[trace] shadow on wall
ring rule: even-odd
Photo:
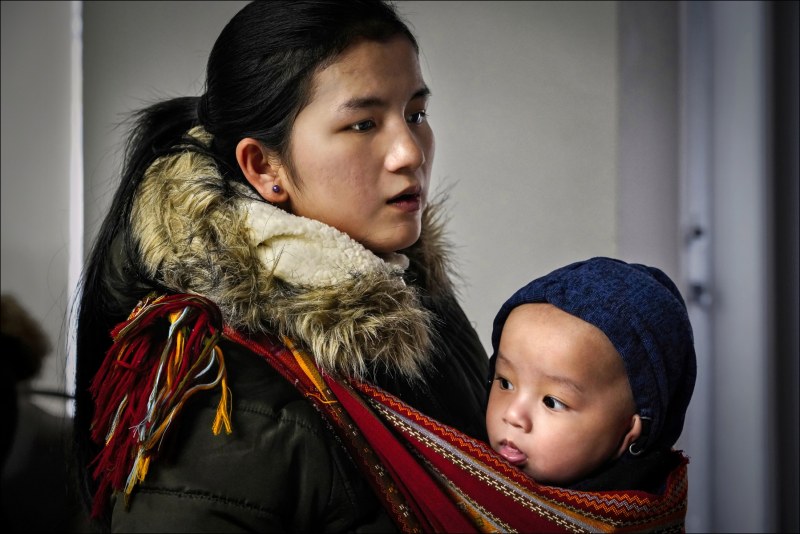
[[[11,295],[3,294],[1,298],[0,321],[1,344],[6,361],[3,367],[2,383],[3,413],[7,416],[6,431],[2,433],[2,483],[0,524],[14,532],[92,532],[78,502],[76,488],[70,475],[68,454],[71,449],[71,419],[53,415],[32,403],[33,392],[26,387],[29,380],[36,377],[41,368],[43,359],[51,352],[51,344],[42,328]]]

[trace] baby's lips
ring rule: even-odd
[[[513,443],[505,442],[501,446],[498,452],[509,462],[515,465],[519,465],[524,464],[527,460],[527,455],[516,447]]]

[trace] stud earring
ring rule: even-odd
[[[273,185],[272,188],[271,188],[274,193],[276,193],[276,194],[281,192],[281,190],[280,186],[276,184],[277,185]]]

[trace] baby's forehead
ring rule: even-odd
[[[499,360],[508,359],[510,365],[520,365],[540,362],[542,367],[559,370],[570,371],[573,376],[586,376],[589,381],[595,376],[606,380],[618,375],[626,375],[626,370],[621,356],[609,338],[596,326],[549,303],[527,303],[519,306],[512,311],[504,328],[503,337],[498,355]],[[521,362],[522,357],[537,360],[536,362]]]
[[[504,330],[510,327],[527,329],[533,334],[549,331],[557,333],[566,338],[572,338],[596,344],[602,344],[606,346],[620,357],[610,338],[604,330],[592,323],[549,302],[532,302],[521,304],[513,309],[509,315],[509,319],[504,326]]]

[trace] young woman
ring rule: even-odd
[[[314,403],[269,362],[295,360],[309,377],[334,376],[372,382],[425,413],[482,440],[487,356],[457,301],[450,281],[443,230],[429,196],[435,138],[425,116],[430,94],[419,69],[417,41],[391,6],[379,0],[321,0],[249,3],[223,29],[210,54],[204,95],[164,101],[139,112],[130,135],[120,184],[93,249],[83,279],[78,321],[75,432],[83,492],[101,526],[119,531],[238,530],[342,531],[395,528],[371,477],[358,467],[358,454],[314,407]]]

